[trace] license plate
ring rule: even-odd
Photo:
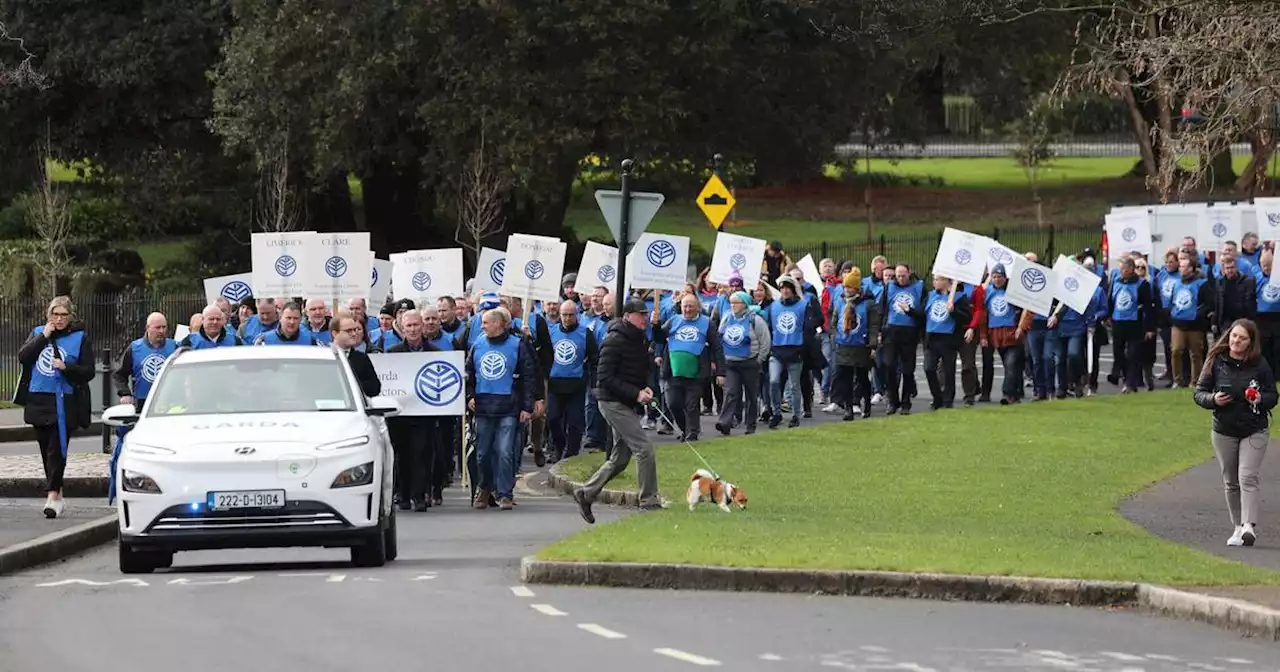
[[[275,508],[283,508],[285,504],[285,490],[253,490],[249,491],[208,492],[207,505],[210,510],[228,510],[258,508],[270,509]]]

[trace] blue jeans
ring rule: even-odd
[[[821,390],[823,396],[829,396],[831,392],[832,381],[835,373],[835,360],[834,333],[826,333],[821,336],[821,350],[823,355],[827,362],[827,366],[822,373]]]
[[[882,348],[877,348],[875,352],[875,364],[872,379],[872,388],[873,394],[883,394],[885,389],[885,369],[884,354],[885,350]]]
[[[514,416],[495,417],[479,416],[476,419],[476,453],[479,476],[478,481],[480,489],[494,493],[498,498],[511,497],[514,489],[515,475],[513,468],[520,456],[520,448],[516,447],[516,430],[518,426],[518,418]]]
[[[1085,378],[1087,369],[1085,358],[1087,343],[1087,332],[1068,336],[1060,336],[1058,343],[1058,357],[1060,361],[1059,370],[1060,381],[1059,386],[1059,392],[1065,392],[1069,383],[1079,383]],[[1083,391],[1083,387],[1079,387],[1077,391]]]
[[[1047,396],[1048,390],[1052,385],[1051,355],[1046,359],[1046,346],[1048,331],[1043,325],[1033,325],[1027,335],[1026,345],[1028,352],[1031,377],[1033,384],[1033,396],[1037,398]]]
[[[801,413],[802,401],[800,384],[803,368],[803,360],[798,358],[793,362],[785,364],[775,357],[771,357],[769,361],[769,376],[770,406],[774,417],[781,417],[784,394],[781,378],[784,366],[788,377],[787,386],[793,417],[798,419]]]
[[[607,424],[600,413],[599,406],[595,393],[594,385],[595,381],[591,380],[585,398],[585,435],[588,444],[597,448],[604,448],[606,444]]]
[[[1065,349],[1070,337],[1063,338],[1057,329],[1047,332],[1045,340],[1043,354],[1046,370],[1045,378],[1047,394],[1053,394],[1055,382],[1057,386],[1057,393],[1064,396],[1067,392],[1067,360]]]
[[[547,424],[555,451],[561,457],[570,457],[578,455],[581,446],[585,423],[585,390],[562,394],[549,391],[547,397]]]

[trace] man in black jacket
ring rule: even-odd
[[[622,317],[612,322],[600,348],[596,379],[598,386],[596,393],[601,413],[613,432],[615,444],[609,458],[573,496],[579,506],[582,517],[590,524],[596,522],[590,506],[609,481],[624,471],[634,452],[638,465],[637,478],[640,491],[640,508],[648,510],[663,508],[658,492],[656,465],[653,447],[641,426],[640,415],[643,406],[653,399],[653,391],[648,386],[650,376],[648,346],[645,335],[647,309],[643,300],[631,299],[625,303]]]
[[[441,421],[446,419],[433,416],[407,416],[401,415],[387,420],[396,457],[396,502],[400,510],[427,511],[431,505],[437,480],[434,472],[438,452],[447,449],[443,441],[445,434]],[[407,310],[400,315],[399,321],[404,340],[388,349],[388,353],[436,352],[440,350],[424,337],[424,320],[418,310]]]
[[[363,341],[363,329],[350,312],[340,311],[333,316],[330,325],[333,343],[347,354],[349,364],[365,397],[375,397],[381,393],[381,383],[376,371],[368,355],[357,348]]]

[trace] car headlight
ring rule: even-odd
[[[374,462],[367,462],[367,463],[354,467],[349,468],[339,473],[332,483],[330,488],[344,488],[368,485],[373,482],[374,472]]]
[[[125,491],[136,493],[161,494],[161,490],[156,482],[150,477],[140,472],[124,469],[122,475],[122,486]]]
[[[366,434],[365,436],[356,437],[328,443],[317,446],[315,450],[329,451],[334,450],[338,450],[357,447],[368,444],[370,440]]]

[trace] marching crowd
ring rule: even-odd
[[[718,433],[797,426],[816,411],[841,414],[846,421],[868,416],[881,404],[886,415],[910,413],[918,393],[915,371],[919,351],[934,410],[955,405],[957,363],[962,404],[1018,404],[1030,396],[1033,401],[1089,395],[1097,391],[1100,347],[1112,343],[1115,365],[1105,378],[1126,392],[1193,383],[1213,337],[1242,317],[1258,322],[1262,355],[1274,367],[1280,329],[1280,286],[1271,287],[1272,254],[1251,234],[1216,255],[1201,253],[1189,237],[1158,261],[1136,253],[1123,256],[1108,275],[1088,248],[1074,258],[1101,278],[1089,307],[1082,313],[1056,301],[1048,316],[1017,308],[1007,300],[1008,270],[1001,264],[992,265],[984,282],[974,286],[935,276],[927,283],[911,266],[875,256],[865,271],[850,261],[821,260],[818,278],[806,278],[776,242],[768,246],[756,286],[747,288],[739,271],[717,285],[705,270],[680,292],[638,291],[625,299],[620,317],[608,286],[580,287],[575,273],[564,276],[560,295],[529,303],[488,291],[430,301],[395,300],[370,315],[362,298],[334,311],[322,299],[250,298],[234,305],[222,297],[189,320],[190,335],[174,343],[166,315],[150,315],[145,333],[125,350],[113,373],[121,402],[142,405],[151,385],[142,365],[151,354],[171,355],[178,347],[202,348],[253,345],[329,345],[360,353],[459,350],[466,352],[467,407],[474,446],[477,508],[513,509],[515,481],[526,445],[539,466],[597,448],[610,454],[604,468],[575,496],[590,521],[590,501],[636,456],[643,508],[661,507],[648,431],[696,442],[703,415],[714,415]],[[36,427],[48,478],[46,516],[59,514],[67,432],[88,424],[84,385],[94,376],[94,352],[68,298],[58,296],[19,354],[25,372],[18,395],[29,423]],[[388,420],[396,458],[396,495],[398,508],[424,511],[439,504],[463,457],[462,417],[397,417]],[[364,393],[374,397],[381,388],[372,368],[361,366]],[[1157,338],[1163,342],[1166,372],[1156,378]],[[1003,384],[994,390],[997,356],[1003,370]],[[53,343],[52,368],[40,360]]]

